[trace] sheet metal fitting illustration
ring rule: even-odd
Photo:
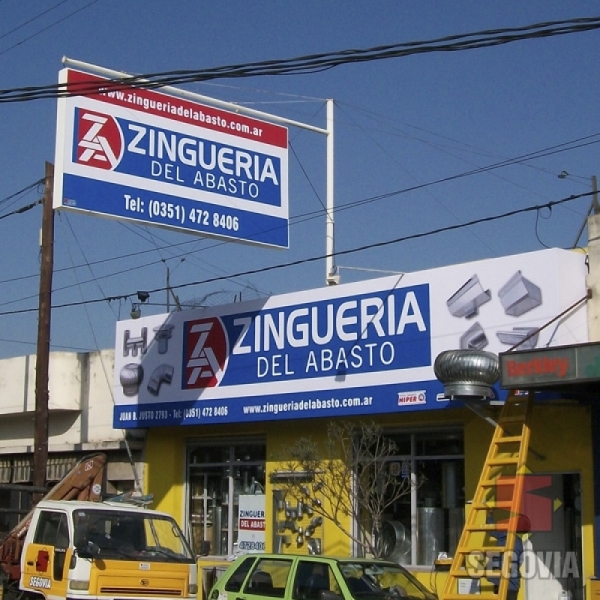
[[[174,325],[170,324],[164,324],[160,326],[153,329],[155,333],[155,339],[158,343],[158,354],[166,354],[168,351],[168,341],[172,336]]]
[[[477,315],[479,311],[479,307],[491,299],[491,294],[489,290],[484,290],[477,275],[474,275],[457,291],[447,300],[446,304],[451,314],[457,317],[464,317],[468,319]]]
[[[144,373],[143,367],[136,363],[128,363],[120,370],[120,381],[124,395],[129,397],[137,395],[141,383],[143,379]]]
[[[539,335],[539,329],[532,327],[515,327],[510,330],[498,331],[496,334],[501,343],[511,346],[517,346],[522,350],[535,348]]]
[[[460,338],[460,349],[475,349],[480,350],[487,346],[489,342],[484,330],[480,323],[476,321]]]
[[[171,324],[163,324],[153,329],[154,335],[153,340],[154,344],[148,347],[148,327],[141,327],[139,336],[132,336],[129,328],[123,332],[123,356],[140,357],[141,364],[131,362],[123,366],[119,374],[119,380],[123,389],[123,395],[130,397],[138,395],[145,376],[145,370],[142,363],[149,369],[153,369],[146,385],[147,392],[153,396],[158,397],[164,384],[171,385],[175,370],[174,366],[165,362],[156,366],[152,354],[164,355],[168,354],[169,346],[169,341],[172,337],[175,326]]]
[[[131,356],[136,357],[138,354],[138,350],[141,354],[145,354],[147,350],[147,327],[142,327],[140,336],[136,337],[131,337],[130,330],[124,330],[123,347],[123,357],[129,356],[131,351]]]
[[[541,289],[523,276],[519,269],[499,290],[498,295],[507,315],[515,316],[519,316],[529,311],[538,306],[542,303],[541,293]]]
[[[167,364],[160,364],[153,372],[148,382],[147,387],[148,392],[155,396],[159,395],[160,390],[162,383],[171,384],[174,371],[174,366]]]

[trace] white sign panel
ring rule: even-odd
[[[496,353],[505,352],[519,343],[521,349],[588,342],[586,303],[557,321],[555,317],[586,296],[586,267],[584,254],[561,250],[546,250],[284,295],[261,300],[146,317],[117,323],[114,384],[114,427],[119,428],[377,414],[446,408],[449,404],[433,371],[434,358],[445,349],[474,348]]]
[[[288,247],[288,203],[287,128],[156,91],[126,86],[97,76],[70,69],[60,71],[60,83],[68,85],[73,94],[86,93],[59,98],[55,166],[54,208],[75,210],[224,239],[283,248]]]
[[[248,552],[265,552],[265,495],[239,495],[239,502],[238,525],[238,535],[237,544],[238,550]]]

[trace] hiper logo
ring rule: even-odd
[[[124,144],[121,128],[114,117],[80,108],[76,112],[76,141],[74,162],[106,170],[113,170],[118,164],[123,154]]]
[[[193,389],[213,387],[218,386],[225,372],[228,353],[228,343],[225,329],[222,321],[218,318],[202,319],[186,322],[184,327],[185,345],[182,389]]]

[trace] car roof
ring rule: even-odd
[[[298,559],[312,561],[328,561],[342,563],[367,563],[393,566],[405,569],[402,565],[390,560],[379,558],[363,558],[333,555],[317,555],[295,554],[287,553],[283,554],[279,553],[250,553],[235,557],[239,560],[249,556],[259,558],[276,559],[284,559],[291,560]]]

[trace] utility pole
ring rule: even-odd
[[[54,233],[53,191],[54,177],[54,164],[45,162],[45,179],[41,236],[41,262],[39,294],[38,326],[36,364],[35,394],[34,443],[33,470],[33,486],[37,488],[45,487],[48,456],[48,433],[49,369],[51,314],[51,298],[53,267]],[[41,499],[42,495],[36,492],[33,499],[35,503]]]

